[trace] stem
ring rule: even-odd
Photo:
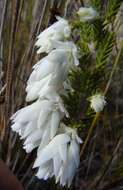
[[[111,83],[113,75],[115,71],[119,61],[121,53],[122,53],[122,46],[121,49],[119,51],[117,56],[113,67],[111,72],[110,77],[105,89],[104,94],[105,96],[106,94],[107,93]]]
[[[96,114],[92,122],[92,124],[90,128],[87,136],[81,149],[80,153],[80,157],[82,157],[83,154],[87,144],[93,131],[94,127],[96,127],[97,122],[99,119],[101,114],[100,113],[96,113]],[[106,86],[104,93],[105,96],[108,91],[112,80],[112,78],[118,64],[120,57],[120,56],[122,52],[122,46],[121,49],[119,51],[117,56],[113,67],[110,75],[109,80]]]
[[[93,130],[96,125],[97,122],[100,115],[100,112],[96,113],[96,114],[92,122],[92,124],[90,128],[87,136],[82,147],[81,151],[80,152],[80,156],[82,156],[86,147],[87,144],[91,135]]]

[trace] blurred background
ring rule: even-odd
[[[56,21],[55,15],[63,16],[69,19],[73,18],[76,11],[82,6],[93,6],[98,9],[103,18],[104,12],[109,11],[107,7],[114,3],[115,7],[112,18],[110,21],[112,27],[111,30],[115,31],[115,25],[116,19],[120,22],[120,26],[116,36],[118,40],[116,45],[114,40],[109,52],[107,49],[108,57],[105,58],[108,63],[103,71],[106,76],[102,79],[101,77],[101,89],[103,89],[112,70],[113,60],[117,59],[117,53],[119,50],[123,35],[123,11],[122,0],[62,0],[0,0],[0,157],[17,177],[23,185],[25,190],[62,189],[59,185],[55,185],[55,180],[53,179],[48,181],[38,180],[34,175],[35,171],[31,169],[36,155],[35,150],[30,154],[26,154],[22,148],[22,144],[17,135],[10,130],[10,117],[14,112],[27,104],[25,101],[26,91],[25,93],[26,82],[31,72],[32,66],[44,55],[36,55],[35,46],[36,36],[44,29]],[[81,159],[81,163],[74,180],[71,189],[84,190],[123,190],[123,118],[123,55],[121,52],[118,65],[113,74],[112,80],[107,95],[107,106],[97,123],[95,128],[91,134],[87,145]],[[72,104],[69,100],[65,100],[68,105],[68,110],[76,122],[79,126],[79,132],[84,142],[86,139],[94,113],[89,111],[85,111],[88,104],[86,101],[87,94],[80,90],[77,95],[78,100],[74,102],[74,95]],[[81,60],[85,65],[80,65],[84,72],[89,69],[88,63],[94,64],[95,60],[92,56],[90,58],[88,52],[85,51]],[[80,89],[79,83],[83,80],[80,73],[76,79],[72,81],[75,87],[77,83],[76,89]],[[95,73],[93,80],[93,85],[97,86],[96,82],[100,79],[100,74]],[[99,25],[97,27],[98,31],[103,26]],[[101,31],[99,34],[98,41],[101,39]],[[88,75],[86,72],[86,78]]]

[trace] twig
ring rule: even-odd
[[[81,151],[80,152],[80,156],[82,156],[86,147],[87,144],[91,135],[94,128],[95,127],[100,115],[99,111],[98,114],[97,112],[93,120],[92,124],[90,128],[87,136],[82,147]]]

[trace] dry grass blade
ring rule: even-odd
[[[5,15],[7,7],[8,0],[5,0],[4,3],[3,13],[2,14],[0,28],[0,47],[1,45],[2,35],[4,23],[5,19]]]
[[[102,171],[100,176],[98,176],[98,180],[97,178],[96,182],[94,182],[94,186],[93,184],[91,188],[95,190],[98,190],[100,185],[102,182],[105,176],[105,175],[111,166],[112,162],[116,155],[120,147],[122,141],[122,137],[120,137],[117,141],[116,146],[115,144],[114,150],[110,158],[107,162],[106,166],[104,168],[103,173]]]

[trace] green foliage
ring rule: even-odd
[[[108,0],[107,4],[106,13],[106,21],[108,22],[112,22],[114,20],[117,13],[119,9],[121,4],[123,1],[123,0]]]
[[[70,114],[70,119],[67,123],[74,127],[78,128],[79,131],[83,131],[83,126],[90,127],[94,113],[92,109],[90,109],[88,98],[94,94],[98,92],[103,93],[106,85],[109,79],[109,74],[110,76],[111,70],[107,68],[112,65],[113,57],[112,51],[114,54],[116,47],[116,35],[113,29],[111,31],[107,25],[107,19],[115,18],[117,12],[118,12],[121,2],[121,1],[114,2],[111,6],[109,11],[109,7],[112,1],[108,1],[106,11],[102,10],[102,8],[105,9],[103,6],[102,1],[98,0],[92,0],[91,3],[94,8],[99,11],[99,17],[95,20],[90,22],[82,23],[78,21],[73,21],[73,34],[76,40],[76,33],[78,38],[77,43],[78,47],[80,56],[80,62],[79,69],[74,70],[70,73],[69,77],[73,90],[72,92],[69,92],[67,97],[64,97],[64,101],[67,106],[67,109]],[[91,50],[89,46],[92,43],[93,46]],[[109,23],[112,24],[111,19]]]
[[[97,46],[96,59],[96,67],[98,68],[103,67],[107,62],[107,60],[110,56],[110,52],[111,54],[114,44],[115,40],[114,39],[114,33],[105,32],[107,33],[104,35],[104,38],[101,42],[100,40]]]
[[[100,12],[101,4],[101,0],[91,0],[91,2],[92,6],[96,8],[98,12],[99,10]]]

